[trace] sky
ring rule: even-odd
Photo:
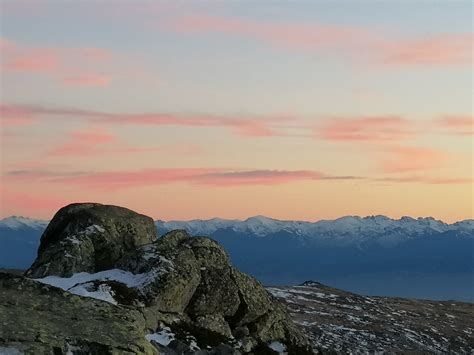
[[[0,0],[0,217],[20,215],[49,220],[59,208],[73,202],[96,202],[121,205],[161,220],[181,219],[242,218],[259,215],[282,219],[311,220],[332,219],[347,215],[430,216],[449,222],[473,218],[473,58],[472,3],[468,1],[301,1],[111,1],[105,0],[59,1]]]

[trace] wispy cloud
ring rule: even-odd
[[[356,141],[379,142],[403,140],[412,137],[413,133],[410,124],[409,120],[401,117],[393,116],[379,116],[377,117],[336,118],[326,119],[323,125],[315,129],[316,137],[326,140],[335,141]]]
[[[106,86],[110,83],[111,77],[110,73],[113,69],[118,59],[117,55],[107,50],[100,48],[50,47],[32,46],[19,43],[4,38],[0,38],[0,47],[2,51],[2,70],[6,73],[16,73],[41,74],[51,79],[52,81],[59,82],[67,86],[92,86],[101,87]]]
[[[380,163],[381,170],[386,173],[402,173],[440,168],[446,161],[448,157],[446,153],[435,149],[422,147],[417,147],[400,146],[388,148]]]
[[[124,171],[84,172],[68,173],[54,172],[39,170],[21,170],[8,172],[5,177],[12,180],[25,182],[30,180],[46,182],[51,182],[105,190],[112,190],[132,188],[139,186],[152,186],[173,183],[184,183],[214,187],[262,186],[269,185],[277,185],[303,181],[326,180],[353,180],[362,178],[354,176],[333,176],[316,171],[302,170],[291,171],[287,170],[233,170],[218,168],[161,168],[155,169]]]
[[[299,171],[271,170],[252,170],[250,171],[239,171],[221,172],[209,173],[197,176],[195,182],[204,185],[225,187],[226,186],[259,185],[276,185],[305,180],[320,180],[326,177],[325,175],[319,172],[303,170]]]
[[[0,109],[4,114],[2,120],[4,124],[13,123],[21,117],[24,124],[37,122],[41,119],[56,119],[66,116],[73,117],[95,124],[113,124],[147,126],[177,126],[200,127],[214,127],[229,128],[237,134],[246,137],[269,137],[286,135],[276,127],[283,122],[291,121],[294,118],[283,116],[226,116],[193,114],[185,115],[161,113],[141,113],[131,114],[103,112],[91,110],[69,109],[35,106],[2,104]]]
[[[474,183],[474,178],[464,178],[442,177],[418,176],[403,176],[401,177],[392,177],[378,178],[373,180],[381,182],[404,183],[416,183],[434,185],[461,185],[470,184]]]
[[[437,65],[466,64],[472,62],[472,48],[474,35],[469,33],[459,34],[442,34],[429,36],[425,38],[399,40],[384,45],[384,63],[391,65]]]
[[[171,19],[167,24],[169,28],[181,32],[201,33],[210,32],[216,32],[240,36],[249,37],[272,44],[310,48],[353,42],[362,37],[371,36],[371,34],[362,29],[344,26],[319,25],[320,24],[258,22],[245,19],[207,16],[199,16],[195,15]]]
[[[130,189],[141,187],[180,183],[204,186],[211,188],[235,188],[249,186],[275,186],[293,183],[327,181],[356,181],[398,183],[406,183],[448,185],[470,184],[474,182],[473,178],[408,175],[377,177],[373,177],[333,175],[311,170],[240,170],[217,168],[160,168],[158,169],[130,170],[96,172],[33,170],[14,170],[7,172],[4,176],[5,182],[26,183],[30,182],[41,183],[49,183],[76,186],[88,192],[88,189],[106,191],[114,191]]]
[[[95,86],[100,87],[107,86],[111,80],[111,78],[107,76],[103,75],[93,74],[88,74],[84,75],[63,77],[62,82],[67,86]]]
[[[38,122],[40,118],[35,112],[24,106],[8,105],[0,103],[0,121],[3,126],[7,126],[28,125]]]
[[[474,117],[465,115],[466,116],[458,115],[447,115],[438,119],[438,124],[447,132],[452,134],[467,135],[474,135]]]
[[[66,142],[52,149],[48,154],[50,156],[64,156],[89,155],[101,153],[104,145],[105,145],[119,141],[117,137],[108,132],[104,129],[99,127],[90,127],[83,130],[76,131],[71,133]]]
[[[473,35],[469,33],[443,33],[417,38],[406,38],[361,27],[312,23],[290,22],[258,22],[246,19],[237,18],[195,15],[175,18],[159,25],[177,32],[186,33],[218,33],[255,39],[263,43],[288,49],[321,50],[328,49],[336,53],[342,53],[349,54],[351,59],[387,65],[450,65],[469,64],[472,59],[472,51]]]
[[[146,153],[162,153],[178,155],[186,154],[187,155],[192,155],[200,153],[202,151],[201,147],[195,144],[164,144],[157,146],[132,146],[126,141],[111,133],[103,127],[90,126],[81,130],[75,131],[65,136],[66,141],[51,149],[46,155],[48,157],[64,157],[81,156],[116,155]]]

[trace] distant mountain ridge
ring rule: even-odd
[[[351,233],[358,232],[362,230],[377,233],[392,231],[397,229],[410,232],[443,232],[457,230],[470,233],[474,228],[474,219],[468,219],[449,224],[431,217],[420,217],[416,218],[404,216],[399,219],[393,219],[383,215],[365,216],[345,216],[331,220],[319,220],[314,222],[297,220],[281,220],[259,215],[244,220],[215,218],[210,219],[178,220],[162,221],[164,220],[155,220],[156,226],[166,229],[187,229],[195,234],[204,233],[213,233],[219,229],[230,228],[238,232],[249,231],[258,236],[265,236],[279,231],[284,230],[300,235],[309,236],[317,232],[340,232]],[[19,229],[25,227],[36,229],[44,229],[50,221],[20,216],[11,216],[0,220],[0,228]]]
[[[419,218],[403,217],[397,220],[382,215],[365,217],[347,216],[332,220],[322,220],[314,222],[277,220],[263,216],[251,217],[245,220],[231,220],[216,218],[205,220],[177,221],[156,221],[157,229],[165,231],[176,229],[184,229],[194,235],[211,235],[220,230],[229,229],[237,233],[246,233],[261,237],[268,236],[283,231],[298,237],[320,239],[327,242],[336,241],[343,242],[342,238],[351,237],[347,242],[361,241],[381,237],[387,242],[394,241],[393,238],[403,238],[409,236],[455,232],[474,237],[474,220],[470,219],[449,224],[431,217]]]
[[[18,230],[22,228],[40,229],[44,229],[48,225],[49,221],[43,220],[39,220],[21,216],[11,216],[0,220],[0,228],[9,228],[13,230]]]
[[[441,299],[451,299],[474,301],[474,220],[470,219],[449,224],[430,217],[420,218],[403,217],[399,219],[393,219],[383,216],[370,216],[366,217],[348,216],[336,219],[313,222],[301,221],[283,221],[261,216],[257,216],[242,220],[231,220],[216,218],[208,220],[174,221],[154,221],[160,236],[173,229],[184,229],[192,235],[210,236],[224,246],[235,265],[245,272],[253,275],[266,285],[281,285],[298,284],[308,279],[318,280],[326,284],[364,294]],[[0,268],[27,268],[35,258],[40,237],[48,222],[20,217],[10,217],[0,221]]]

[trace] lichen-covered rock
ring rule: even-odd
[[[307,340],[295,326],[280,303],[271,296],[257,280],[233,268],[226,252],[217,242],[205,237],[193,237],[183,230],[171,231],[158,239],[151,219],[119,207],[94,204],[74,204],[61,209],[52,220],[42,238],[37,260],[27,272],[27,276],[37,278],[41,282],[58,286],[81,295],[99,298],[122,306],[133,307],[141,313],[144,326],[151,332],[150,341],[163,338],[163,331],[179,334],[173,340],[171,348],[168,344],[156,346],[163,352],[178,352],[185,346],[189,346],[188,354],[199,348],[201,354],[233,354],[254,352],[258,349],[267,349],[270,342],[279,341],[295,354],[311,353]],[[193,343],[200,345],[193,349]]]
[[[157,350],[145,339],[145,320],[138,310],[115,306],[106,302],[80,297],[51,286],[45,285],[20,276],[0,272],[0,353],[6,353],[8,348],[11,354],[115,354],[158,354]]]
[[[207,314],[203,316],[198,316],[195,321],[196,325],[201,328],[220,334],[228,338],[232,338],[232,333],[229,325],[222,314],[216,314]]]
[[[151,243],[157,238],[156,228],[152,219],[122,207],[103,205],[94,203],[70,204],[59,210],[49,224],[42,236],[37,258],[25,275],[38,278],[49,275],[68,276],[78,272],[95,272],[114,268],[116,263],[128,252],[140,246]]]

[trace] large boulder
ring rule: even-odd
[[[274,342],[280,342],[289,353],[300,354],[312,353],[306,338],[290,319],[281,303],[270,295],[256,279],[240,272],[231,265],[228,255],[218,243],[206,237],[193,237],[183,230],[172,231],[157,239],[153,221],[149,218],[119,207],[94,204],[76,204],[65,207],[56,214],[42,237],[38,258],[27,272],[27,276],[36,278],[41,282],[60,287],[76,294],[103,299],[119,306],[134,307],[141,311],[147,330],[152,333],[171,332],[175,335],[174,341],[165,346],[182,347],[187,338],[191,350],[193,344],[202,349],[232,349],[232,353],[259,353],[264,349],[271,353],[268,345]],[[155,344],[164,352],[163,344]]]
[[[124,255],[140,246],[151,243],[156,240],[157,236],[156,228],[151,218],[137,213],[125,208],[94,203],[83,203],[79,204],[71,204],[59,210],[49,224],[42,236],[37,258],[25,275],[32,277],[43,277],[48,275],[69,276],[78,272],[94,272],[114,268],[117,261],[121,260]]]

